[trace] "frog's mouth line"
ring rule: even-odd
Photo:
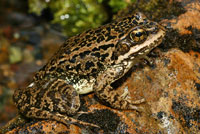
[[[165,31],[161,29],[155,34],[153,34],[148,37],[143,43],[136,45],[135,46],[130,48],[129,52],[123,55],[121,55],[119,56],[117,62],[115,63],[121,63],[125,59],[129,59],[133,60],[133,59],[141,57],[145,55],[150,52],[150,51],[161,43],[162,39],[165,35]]]

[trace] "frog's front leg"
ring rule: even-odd
[[[79,95],[75,89],[65,81],[61,79],[54,79],[52,80],[43,80],[36,82],[34,82],[27,87],[23,90],[16,90],[13,97],[14,101],[18,108],[20,113],[25,116],[29,118],[44,119],[55,120],[63,123],[67,125],[72,123],[75,124],[79,124],[85,126],[89,126],[98,127],[98,126],[93,124],[81,121],[68,116],[68,115],[72,115],[76,113],[78,110],[80,106],[80,102]]]
[[[139,104],[140,104],[146,100],[144,99],[134,101],[132,100],[129,94],[129,91],[125,89],[123,94],[120,93],[111,86],[112,82],[114,82],[123,76],[126,72],[123,72],[127,69],[122,68],[124,67],[120,65],[116,65],[106,69],[106,72],[103,72],[99,74],[96,82],[94,87],[94,91],[97,96],[101,99],[105,101],[110,104],[113,108],[122,109],[132,109],[140,111],[141,109],[138,107],[134,105]]]

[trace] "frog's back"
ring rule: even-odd
[[[74,74],[83,75],[94,74],[103,69],[114,62],[113,57],[113,52],[115,48],[117,42],[133,27],[138,25],[142,25],[146,19],[142,14],[136,14],[121,19],[121,20],[110,23],[102,26],[98,28],[89,30],[68,39],[53,56],[48,62],[37,74],[37,76],[42,77],[48,74],[52,74],[69,75]]]

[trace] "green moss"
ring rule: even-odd
[[[67,0],[65,4],[64,4],[61,2],[58,9],[55,13],[55,18],[53,22],[57,23],[61,23],[64,27],[65,28],[64,31],[66,34],[71,36],[72,35],[83,31],[89,28],[93,28],[98,26],[105,22],[107,18],[107,14],[103,8],[101,4],[100,5],[97,1],[91,0],[85,0],[81,1],[79,0],[69,1]],[[67,9],[66,7],[65,5],[67,5]],[[64,9],[62,10],[59,9]]]
[[[37,13],[35,14],[40,15],[42,10],[47,7],[47,3],[41,0],[29,0],[29,11],[32,12]]]
[[[39,15],[40,15],[42,10],[45,8],[50,8],[54,16],[52,23],[58,23],[62,25],[63,27],[63,31],[66,35],[71,36],[78,33],[90,28],[94,28],[99,26],[103,24],[108,18],[108,13],[109,15],[123,8],[128,7],[126,6],[136,0],[72,0],[55,0],[57,1],[51,0],[29,0],[30,13],[31,12],[33,12]],[[108,5],[106,7],[106,9],[104,5]],[[111,7],[112,11],[110,9]]]
[[[75,34],[79,33],[89,28],[93,28],[98,26],[100,25],[107,20],[107,14],[104,8],[100,2],[102,1],[92,0],[72,0],[74,1],[68,0],[59,0],[55,1],[51,0],[46,0],[46,2],[42,0],[30,0],[29,2],[30,12],[33,12],[39,15],[43,9],[47,7],[50,8],[54,16],[52,23],[58,23],[62,25],[63,27],[63,32],[67,34],[65,35],[71,36]]]
[[[112,8],[113,12],[115,12],[119,11],[119,10],[127,7],[128,3],[123,0],[110,0],[109,3],[109,4]]]

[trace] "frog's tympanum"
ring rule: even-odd
[[[14,101],[19,111],[19,113],[29,118],[48,119],[55,120],[67,124],[72,123],[92,126],[96,126],[96,125],[78,120],[70,116],[74,114],[79,110],[80,104],[79,94],[85,94],[93,91],[98,98],[107,102],[114,108],[121,109],[139,109],[136,105],[142,103],[145,99],[134,101],[133,102],[127,90],[122,94],[118,93],[111,85],[111,84],[125,75],[133,65],[143,58],[154,48],[160,44],[165,34],[164,28],[154,22],[150,21],[141,13],[136,13],[136,14],[128,16],[117,21],[107,24],[95,29],[89,30],[68,39],[51,58],[43,68],[36,73],[31,84],[24,89],[16,90],[14,94]]]

